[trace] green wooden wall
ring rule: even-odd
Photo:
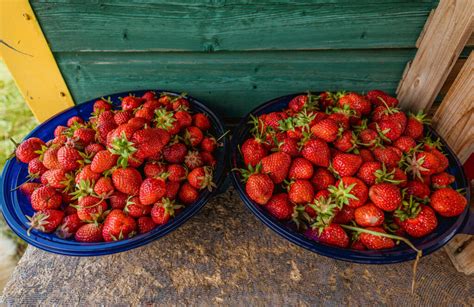
[[[185,92],[203,100],[227,117],[241,116],[255,106],[271,98],[294,92],[306,91],[350,89],[364,91],[377,88],[394,93],[407,62],[415,55],[415,43],[431,10],[436,7],[437,1],[320,1],[187,0],[180,1],[148,0],[42,0],[32,0],[31,3],[64,77],[77,103],[109,93],[134,89],[159,88]]]

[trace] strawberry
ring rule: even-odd
[[[201,113],[195,113],[197,114],[193,115],[193,124],[197,127],[203,131],[206,131],[210,129],[211,128],[211,124],[209,119],[205,114]]]
[[[79,152],[75,149],[71,147],[64,146],[60,148],[59,149],[57,153],[58,161],[61,166],[61,169],[65,170],[66,172],[71,171],[78,169],[80,165],[79,163],[82,159],[82,158]]]
[[[101,218],[103,214],[107,209],[107,202],[104,200],[90,195],[86,196],[80,198],[78,202],[77,209],[77,214],[81,220],[87,222],[96,221]]]
[[[34,211],[40,211],[48,209],[57,209],[61,206],[62,200],[62,196],[56,190],[51,187],[47,186],[43,186],[34,190],[31,195],[31,205]]]
[[[335,183],[337,181],[336,180],[331,172],[324,168],[317,168],[314,172],[314,174],[311,180],[312,183],[316,191],[324,190]]]
[[[91,143],[85,147],[84,152],[88,155],[92,157],[96,155],[99,151],[105,150],[105,148],[102,144],[96,143]]]
[[[92,171],[99,174],[111,169],[112,167],[116,165],[118,159],[118,155],[113,155],[110,151],[106,150],[102,150],[102,151],[97,152],[93,159],[90,168],[91,166],[91,171]]]
[[[268,212],[278,220],[288,220],[292,217],[293,209],[288,200],[288,194],[284,193],[279,193],[281,194],[276,194],[272,196],[266,204],[265,207]]]
[[[41,177],[41,183],[42,183],[56,189],[65,189],[72,182],[72,178],[70,178],[70,175],[63,170],[59,169],[55,169],[53,170],[49,170],[44,173]]]
[[[192,126],[185,128],[185,135],[184,133],[185,142],[190,145],[190,146],[195,147],[199,145],[203,139],[203,135],[202,131],[198,127]]]
[[[380,162],[385,164],[387,168],[396,167],[401,158],[401,155],[395,149],[395,147],[389,146],[385,147],[378,147],[374,148],[373,153],[376,160]]]
[[[94,141],[95,139],[96,133],[97,132],[90,128],[81,127],[74,131],[73,136],[74,139],[78,142],[84,147],[88,145]]]
[[[135,197],[129,197],[127,200],[126,205],[123,211],[133,218],[137,218],[151,214],[152,206],[142,204],[137,196],[133,196]]]
[[[148,158],[156,155],[161,152],[163,148],[167,145],[170,140],[170,134],[162,129],[148,128],[139,130],[134,133],[132,138],[133,146],[138,149],[136,153],[138,157],[143,158]]]
[[[349,129],[350,127],[350,118],[349,114],[352,113],[348,110],[345,110],[336,108],[332,108],[334,113],[329,114],[327,118],[332,120],[336,122],[338,126],[345,130]]]
[[[168,175],[167,179],[171,181],[176,181],[178,182],[183,180],[186,179],[187,175],[187,171],[182,165],[178,164],[171,164],[167,166],[167,171]],[[207,168],[211,173],[208,173],[212,176],[212,171],[208,168]],[[195,168],[193,171],[196,170]]]
[[[300,152],[299,151],[298,143],[297,139],[289,137],[288,135],[285,135],[282,137],[277,136],[278,142],[279,140],[278,147],[279,151],[280,151],[289,155],[293,157],[299,156]]]
[[[32,159],[28,164],[28,177],[31,178],[39,178],[48,170],[44,165],[39,158],[39,157]]]
[[[329,107],[333,107],[335,103],[334,97],[336,96],[329,92],[324,92],[319,95],[319,102],[322,106],[325,109]]]
[[[129,110],[119,110],[114,114],[113,119],[116,124],[117,125],[121,125],[127,123],[133,116],[133,112]]]
[[[332,119],[328,118],[326,118],[316,123],[311,127],[311,131],[313,135],[327,142],[333,142],[337,137],[339,128],[337,123]]]
[[[21,184],[19,188],[20,192],[22,193],[29,198],[30,198],[33,192],[37,189],[42,186],[40,183],[28,182],[24,182],[26,183]]]
[[[405,135],[417,140],[423,137],[424,125],[424,124],[430,122],[426,120],[426,114],[424,114],[421,110],[420,112],[415,115],[415,114],[410,113],[408,119],[404,134]]]
[[[215,168],[217,162],[215,158],[211,153],[204,151],[203,151],[199,153],[202,161],[203,165],[213,167],[211,168]]]
[[[141,184],[139,191],[139,196],[140,202],[144,205],[150,205],[156,202],[166,194],[166,184],[164,180],[160,178],[146,178]]]
[[[345,153],[341,153],[334,156],[332,160],[332,167],[337,174],[342,177],[353,176],[358,170],[362,163],[362,158],[358,155]]]
[[[213,137],[204,137],[200,145],[201,149],[204,151],[210,152],[210,153],[214,152],[217,147],[217,142],[215,138]]]
[[[380,131],[378,132],[384,136],[381,138],[386,138],[391,142],[396,141],[402,134],[405,128],[402,124],[402,122],[390,119],[391,120],[382,120],[377,123],[378,126],[377,131]]]
[[[107,216],[104,222],[102,232],[103,239],[107,242],[112,241],[116,241],[130,238],[134,236],[136,231],[137,226],[135,220],[131,217],[126,215],[123,211],[117,209],[113,209]]]
[[[109,198],[111,208],[114,209],[124,209],[126,205],[128,197],[128,195],[124,193],[118,191],[114,191]]]
[[[355,208],[362,206],[367,201],[368,197],[368,189],[364,182],[357,178],[351,177],[343,177],[337,181],[335,186],[330,186],[328,189],[332,196],[340,206],[345,205]]]
[[[332,221],[333,222],[339,224],[346,224],[354,220],[355,208],[347,206],[343,206],[337,213],[334,217]]]
[[[101,225],[93,223],[89,224],[86,224],[80,227],[76,232],[74,237],[76,241],[81,242],[88,243],[92,243],[99,242],[103,241],[102,231],[103,227],[102,225]]]
[[[204,162],[203,162],[201,154],[197,151],[189,151],[186,155],[184,159],[184,162],[187,168],[191,170],[195,168],[203,166]]]
[[[51,233],[55,231],[58,227],[63,219],[64,215],[63,211],[51,209],[45,209],[47,210],[36,211],[32,217],[27,216],[28,220],[29,227],[27,232],[28,236],[29,236],[32,229],[35,229],[41,232],[46,233]]]
[[[368,115],[371,111],[371,103],[364,97],[356,93],[348,93],[343,96],[344,97],[339,98],[338,103],[341,107],[344,107],[344,105],[349,105],[350,109],[355,111],[357,115]]]
[[[260,173],[261,164],[257,164],[256,170],[249,166],[249,171],[242,171],[243,179],[246,183],[245,190],[250,199],[261,205],[264,205],[268,202],[272,195],[274,190],[274,184],[270,177],[266,174]]]
[[[140,173],[134,168],[117,168],[112,173],[112,180],[114,185],[117,190],[123,193],[131,195],[136,195],[139,193],[142,182],[142,178]]]
[[[286,177],[288,173],[290,166],[291,162],[291,158],[288,154],[281,152],[277,152],[269,155],[265,157],[261,160],[263,173],[268,174],[275,184],[281,183]]]
[[[44,166],[50,170],[55,169],[59,169],[61,168],[61,164],[59,162],[57,154],[60,148],[56,147],[50,147],[44,152],[42,161]]]
[[[305,107],[309,100],[308,95],[298,95],[291,100],[288,105],[289,109],[293,110],[294,112],[298,112],[302,110]]]
[[[431,207],[424,205],[422,205],[413,200],[412,195],[409,200],[410,201],[404,200],[401,207],[401,208],[395,211],[394,215],[397,220],[397,224],[398,224],[411,236],[417,238],[423,237],[429,234],[436,228],[438,224],[437,219],[435,213]]]
[[[330,160],[330,151],[328,145],[324,141],[317,139],[312,139],[307,142],[304,145],[301,152],[302,156],[313,163],[314,165],[324,167],[328,167]]]
[[[373,125],[376,127],[377,125],[375,124],[380,124],[380,122],[385,121],[396,122],[400,123],[401,128],[402,132],[404,131],[407,124],[407,118],[406,114],[399,109],[397,108],[382,106],[380,106],[375,108],[372,114]]]
[[[455,181],[455,177],[445,172],[442,172],[431,176],[431,182],[434,188],[437,189],[443,188],[447,187]]]
[[[56,230],[56,234],[59,238],[66,239],[72,237],[76,233],[79,228],[85,224],[82,220],[80,220],[77,214],[78,213],[76,213],[64,217],[61,224]]]
[[[112,181],[113,180],[109,177],[102,177],[97,180],[97,181],[94,186],[94,193],[99,196],[103,197],[107,197],[111,195],[114,191],[115,190]]]
[[[153,220],[152,218],[147,216],[142,216],[144,217],[139,217],[137,220],[138,230],[140,234],[148,233],[149,232],[153,230],[157,225]]]
[[[408,195],[412,195],[418,198],[423,199],[429,197],[429,196],[431,192],[428,185],[420,181],[416,180],[412,181],[408,181],[406,187],[406,192]]]
[[[212,170],[210,167],[199,167],[194,169],[188,174],[187,179],[190,185],[199,190],[207,188],[209,191],[213,191],[211,190],[217,186],[213,183]]]
[[[394,142],[394,146],[398,148],[404,153],[409,153],[416,145],[416,143],[414,139],[408,136],[401,136]]]
[[[143,106],[136,110],[134,114],[136,118],[143,118],[148,122],[152,121],[154,117],[154,109],[145,107],[143,107]]]
[[[308,180],[307,180],[298,179],[293,182],[289,184],[288,190],[288,194],[290,201],[296,204],[302,204],[307,203],[312,201],[314,197],[314,189],[310,181]]]
[[[250,138],[245,141],[241,147],[241,150],[245,165],[254,167],[268,154],[266,149],[259,139],[254,138]]]
[[[434,155],[438,158],[439,164],[438,169],[437,167],[436,173],[439,173],[444,171],[448,168],[449,164],[449,160],[448,159],[442,152],[435,148],[431,148],[433,149],[427,150],[427,151]]]
[[[359,138],[361,142],[360,144],[362,145],[370,148],[378,142],[379,142],[379,136],[377,132],[376,131],[369,128],[365,129],[364,129],[359,132]]]
[[[313,176],[314,171],[312,163],[308,160],[304,158],[300,157],[294,159],[291,163],[288,173],[288,178],[291,179],[311,179]]]
[[[411,172],[414,178],[422,178],[422,176],[431,175],[436,173],[440,166],[440,162],[436,155],[430,152],[413,152],[413,154],[407,157],[406,160],[408,165],[407,172]]]
[[[104,98],[97,100],[94,103],[93,108],[93,112],[96,114],[98,114],[104,111],[111,110],[112,108],[112,104],[110,100],[107,100]]]
[[[372,250],[376,250],[393,248],[395,245],[395,243],[392,239],[378,235],[369,234],[369,233],[362,232],[361,234],[360,232],[359,238],[363,245]],[[380,227],[368,227],[365,229],[375,232],[382,233],[386,233],[384,229]]]
[[[339,150],[343,152],[348,152],[355,148],[355,144],[358,142],[355,135],[351,130],[346,130],[341,133],[339,133],[337,138],[333,143],[334,147]]]
[[[26,140],[19,144],[15,151],[15,155],[17,159],[24,163],[28,163],[35,158],[39,157],[45,143],[40,139],[35,137],[33,137]]]
[[[160,162],[152,161],[145,163],[143,171],[146,177],[150,178],[154,177],[158,177],[166,171],[166,167],[164,163]],[[175,164],[178,165],[180,164]]]
[[[448,188],[442,188],[433,192],[431,196],[431,207],[440,215],[444,217],[452,217],[460,215],[464,211],[467,206],[467,201],[465,197],[455,190]]]
[[[144,93],[141,98],[142,98],[147,101],[154,100],[155,100],[156,96],[156,93],[152,91],[148,91]]]
[[[377,177],[376,176],[376,172],[382,170],[382,164],[379,162],[364,162],[360,167],[357,173],[357,177],[363,181],[363,182],[369,186],[374,185],[376,181]]]
[[[154,223],[158,225],[163,225],[167,223],[175,214],[175,210],[181,208],[181,206],[180,205],[176,205],[174,201],[170,201],[169,199],[165,198],[163,198],[163,199],[155,204],[154,205],[151,211],[151,217]]]
[[[309,228],[305,233],[307,237],[317,242],[343,248],[347,247],[349,244],[349,238],[347,234],[341,226],[335,223],[332,223],[320,232],[316,229]]]
[[[63,126],[59,125],[61,126],[57,126],[54,131],[54,136],[57,137],[61,135],[67,131],[69,127]]]
[[[95,173],[97,172],[92,171],[90,163],[89,165],[87,165],[83,168],[77,174],[75,178],[75,183],[78,184],[82,181],[96,182],[100,177],[101,176],[100,173]]]
[[[389,183],[380,183],[374,185],[370,187],[369,192],[369,198],[376,206],[385,211],[394,211],[400,205],[402,200],[400,190],[397,186]]]
[[[183,203],[187,205],[194,203],[198,198],[199,197],[199,193],[197,189],[190,185],[189,183],[185,182],[181,187],[179,190],[178,195],[179,200]]]
[[[362,206],[355,209],[354,215],[355,221],[357,224],[363,227],[368,227],[381,226],[384,221],[384,212],[379,208],[372,203],[369,202]]]
[[[373,105],[378,106],[384,106],[395,107],[399,104],[398,99],[397,99],[380,90],[372,90],[367,92],[366,96],[367,98]]]
[[[364,162],[368,162],[375,161],[375,160],[374,156],[370,150],[363,148],[361,149],[359,149],[359,154]]]
[[[182,143],[177,143],[170,145],[166,146],[163,150],[163,156],[166,161],[170,163],[174,163],[179,164],[183,163],[186,155],[187,154],[187,150],[186,146]]]
[[[168,198],[168,199],[172,200],[176,199],[176,195],[177,196],[181,186],[179,181],[167,181],[166,184],[166,193],[164,197]],[[185,192],[183,195],[186,197]],[[190,193],[188,196],[192,196]]]
[[[127,96],[122,99],[121,106],[123,110],[133,110],[138,108],[143,102],[143,100],[139,98],[131,96]]]
[[[79,124],[83,124],[84,122],[84,121],[81,117],[77,116],[72,116],[74,117],[69,118],[67,122],[67,126],[70,127],[74,125],[75,123]]]

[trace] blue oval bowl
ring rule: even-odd
[[[272,216],[261,206],[249,199],[245,191],[245,187],[241,180],[240,172],[232,172],[231,176],[235,187],[243,201],[251,212],[266,225],[281,236],[294,243],[313,252],[336,259],[359,263],[372,264],[384,264],[401,262],[415,259],[416,253],[403,243],[392,249],[380,251],[360,251],[335,247],[316,242],[299,233],[292,222],[280,222]],[[469,219],[469,206],[460,216],[452,218],[440,218],[438,226],[434,232],[423,238],[417,239],[411,239],[415,246],[423,251],[424,256],[442,247],[456,234],[460,232],[472,233],[474,229],[472,224],[473,218]],[[248,124],[251,115],[257,116],[275,111],[279,111],[287,107],[290,100],[296,96],[305,93],[300,93],[277,98],[267,102],[251,111],[240,123],[233,133],[232,142],[232,153],[231,162],[232,168],[242,168],[244,165],[238,148],[248,137],[250,128]],[[457,179],[453,185],[454,189],[465,189],[469,204],[470,192],[469,185],[460,162],[444,140],[439,137],[444,146],[444,150],[449,160],[450,165],[447,171]],[[428,129],[433,136],[440,137],[434,130]]]
[[[76,256],[96,256],[116,253],[132,249],[146,244],[170,233],[196,214],[207,202],[217,189],[212,192],[206,190],[202,192],[196,202],[188,206],[178,215],[168,223],[155,229],[149,233],[138,235],[130,239],[115,242],[101,243],[83,243],[62,239],[53,234],[42,233],[34,230],[27,236],[28,221],[25,215],[31,216],[34,212],[27,198],[14,188],[24,182],[28,173],[26,164],[19,162],[15,159],[10,159],[5,166],[1,177],[0,198],[2,212],[7,223],[16,234],[31,245],[50,252],[58,254]],[[55,127],[59,125],[65,125],[69,118],[76,115],[88,120],[93,108],[93,104],[96,99],[94,99],[66,110],[58,114],[35,128],[26,138],[37,137],[43,140],[52,139]],[[206,113],[212,124],[212,133],[218,137],[225,133],[225,127],[222,120],[200,101],[188,96],[192,111]],[[218,148],[216,152],[217,162],[213,180],[219,188],[226,176],[226,155],[229,149],[229,139],[225,136],[222,141],[223,146]],[[109,95],[115,106],[119,105],[119,98],[132,94],[136,96],[142,96],[147,90],[126,92]],[[165,92],[173,96],[179,96],[178,93],[156,90],[157,94]]]

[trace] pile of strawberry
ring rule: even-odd
[[[216,162],[214,154],[218,141],[210,134],[211,124],[209,118],[203,113],[192,114],[189,101],[183,96],[173,96],[163,93],[159,98],[152,92],[147,92],[142,97],[128,96],[121,99],[121,108],[114,111],[110,99],[101,99],[94,102],[93,113],[88,121],[76,116],[69,119],[66,126],[56,126],[53,139],[46,142],[34,137],[26,140],[17,147],[15,155],[21,162],[28,163],[29,180],[18,187],[30,200],[34,215],[29,217],[31,228],[46,233],[55,232],[60,238],[73,238],[77,241],[86,242],[114,241],[130,238],[136,234],[149,232],[159,225],[165,224],[185,207],[198,199],[201,190],[214,188],[213,173]]]
[[[313,240],[329,245],[360,250],[394,248],[398,238],[418,238],[426,236],[436,229],[439,219],[453,217],[461,214],[467,206],[467,199],[449,185],[454,182],[454,177],[447,172],[448,160],[442,152],[440,141],[425,137],[424,125],[428,122],[423,114],[407,114],[398,108],[398,100],[379,90],[373,90],[364,95],[353,92],[323,93],[317,96],[301,95],[292,99],[286,109],[252,118],[250,135],[240,147],[246,169],[239,170],[249,198],[266,209],[269,214],[282,221],[293,220],[300,231]]]

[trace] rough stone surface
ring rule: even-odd
[[[144,247],[128,252],[107,256],[92,258],[65,257],[51,254],[29,247],[4,291],[0,301],[9,305],[29,304],[60,305],[75,303],[82,305],[105,303],[110,304],[215,304],[322,305],[368,305],[377,304],[399,305],[403,304],[418,305],[474,305],[474,278],[458,273],[453,267],[443,250],[421,259],[418,270],[418,284],[415,295],[410,293],[412,262],[390,265],[361,265],[338,261],[317,255],[291,244],[268,229],[248,212],[232,188],[225,193],[215,197],[200,213],[179,229],[167,236]]]

